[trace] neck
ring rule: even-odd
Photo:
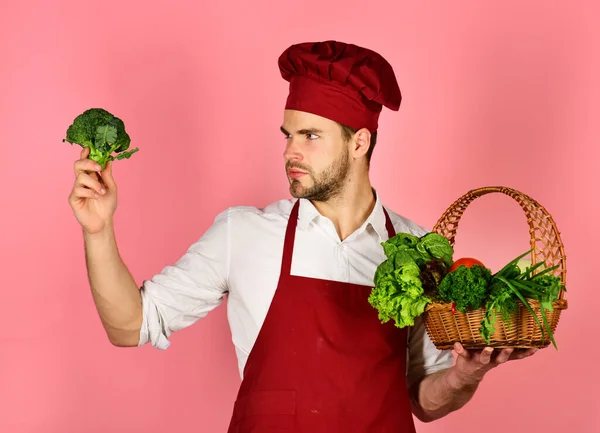
[[[371,184],[368,180],[357,183],[348,183],[343,192],[327,201],[322,202],[316,201],[311,201],[320,214],[331,220],[335,227],[339,237],[343,241],[361,226],[372,212],[376,202],[374,193]]]

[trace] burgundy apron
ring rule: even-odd
[[[394,326],[392,321],[382,324],[378,318],[377,311],[367,301],[372,287],[290,275],[299,204],[299,199],[292,209],[286,230],[280,279],[270,307],[244,369],[244,377],[236,400],[228,433],[414,433],[415,431],[405,380],[406,366],[407,332]],[[389,237],[393,237],[395,232],[388,214],[384,209]]]

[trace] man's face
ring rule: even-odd
[[[284,155],[286,172],[290,183],[290,192],[294,198],[303,198],[318,201],[325,201],[337,195],[343,190],[350,169],[349,146],[343,139],[341,127],[333,121],[310,113],[291,110],[284,110],[284,121],[281,129],[285,136],[286,144]]]

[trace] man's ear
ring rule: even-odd
[[[371,134],[369,130],[364,127],[356,132],[353,138],[353,156],[356,158],[364,157],[367,153],[369,149],[371,138]]]

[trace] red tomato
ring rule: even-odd
[[[472,258],[460,258],[453,262],[453,263],[447,272],[451,272],[455,270],[460,266],[463,265],[470,268],[474,265],[479,265],[483,267],[485,267],[485,265],[480,261],[476,259]]]

